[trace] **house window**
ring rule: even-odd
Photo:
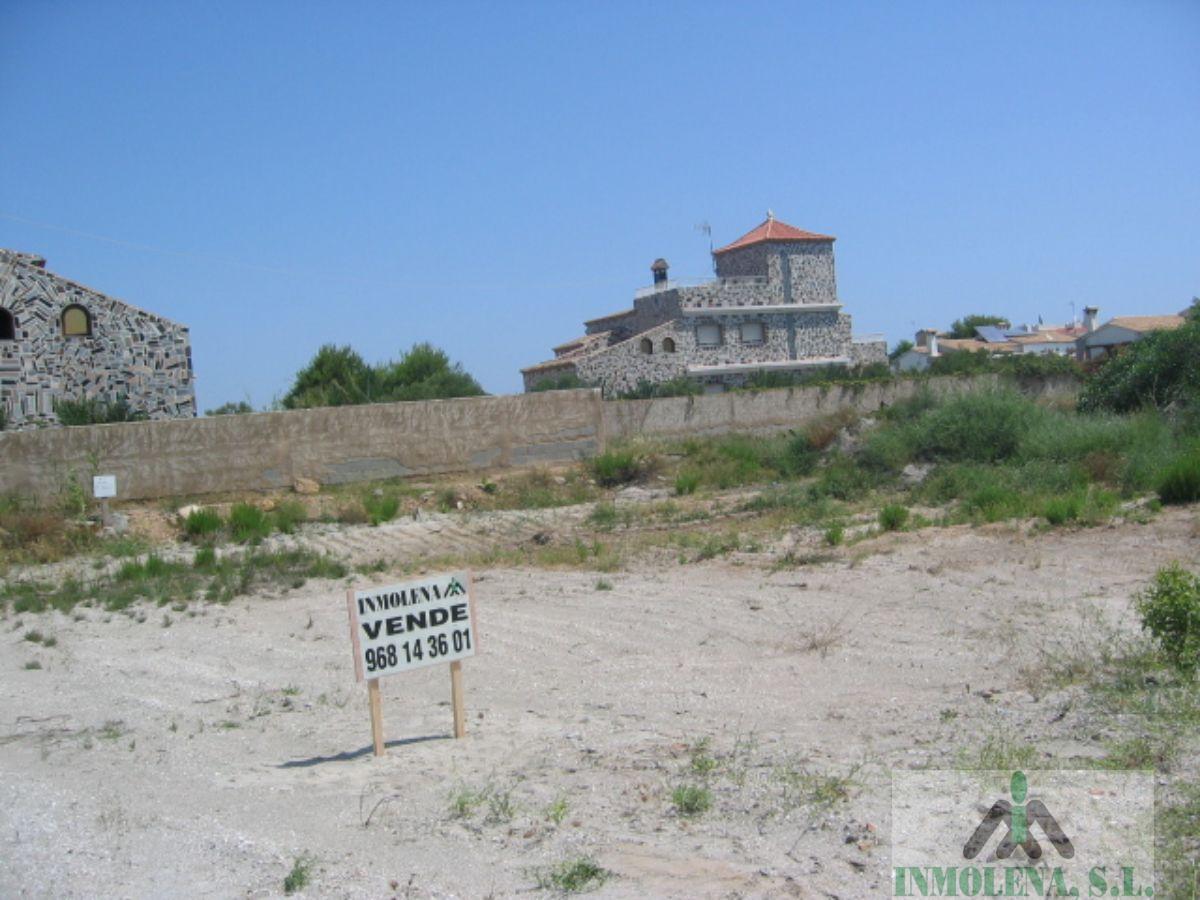
[[[77,305],[71,305],[66,308],[62,314],[62,327],[63,335],[68,337],[79,336],[90,336],[92,332],[92,323],[90,315],[84,307]]]
[[[642,338],[639,345],[640,352],[647,355],[652,354],[653,350],[652,341],[648,338]]]
[[[764,328],[761,322],[745,322],[740,327],[740,334],[741,342],[745,344],[760,344],[764,343]]]
[[[13,315],[8,310],[0,309],[0,341],[11,341],[16,339],[16,324]]]
[[[697,327],[696,337],[697,343],[700,347],[712,347],[721,345],[721,329],[719,325],[713,324],[702,324]]]
[[[662,350],[666,353],[672,353],[676,352],[676,348],[674,340],[667,336],[662,343]]]

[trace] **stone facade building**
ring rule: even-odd
[[[196,412],[189,332],[187,327],[100,293],[47,271],[44,258],[0,249],[0,404],[10,429],[58,422],[53,407],[58,400],[101,399],[111,401],[123,396],[133,410],[154,419],[194,416]]]
[[[824,366],[850,366],[887,361],[886,343],[881,336],[862,339],[852,336],[850,316],[842,311],[837,295],[832,237],[796,229],[769,215],[765,222],[732,243],[713,252],[717,279],[686,287],[668,279],[666,261],[659,259],[652,266],[654,284],[635,293],[633,308],[585,322],[584,336],[554,348],[556,358],[522,370],[526,391],[545,381],[573,375],[585,383],[600,386],[607,397],[630,391],[643,382],[659,383],[683,377],[701,382],[708,392],[742,385],[752,373],[768,371],[798,372]]]

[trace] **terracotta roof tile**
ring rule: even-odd
[[[721,254],[735,249],[771,241],[796,241],[800,242],[821,241],[834,241],[834,237],[802,230],[769,216],[763,223],[733,242],[714,251],[714,254]]]

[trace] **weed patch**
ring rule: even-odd
[[[140,602],[179,607],[199,598],[217,602],[227,602],[263,586],[278,585],[295,588],[302,586],[308,578],[342,578],[348,573],[344,565],[330,558],[303,550],[293,550],[270,553],[251,551],[243,555],[217,559],[211,548],[201,548],[193,563],[167,561],[152,555],[142,562],[128,561],[113,575],[85,585],[70,579],[56,585],[39,582],[10,583],[0,587],[0,604],[17,612],[39,613],[52,609],[67,613],[80,603],[91,603],[110,611],[122,610]]]
[[[696,817],[708,811],[712,807],[713,798],[710,790],[702,785],[684,784],[675,788],[672,793],[672,802],[680,815],[687,817]]]
[[[580,893],[597,889],[603,885],[611,876],[611,872],[599,866],[594,860],[586,857],[562,862],[554,866],[539,870],[535,874],[537,885],[541,890],[554,890],[565,894]]]

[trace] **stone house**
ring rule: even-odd
[[[124,397],[132,409],[153,419],[195,416],[195,404],[189,328],[95,291],[46,270],[43,258],[0,249],[0,405],[11,428],[57,423],[54,407],[56,400],[113,399]]]
[[[585,322],[585,335],[554,348],[555,358],[522,370],[525,389],[572,375],[612,396],[634,389],[642,382],[659,383],[683,377],[697,381],[710,393],[742,385],[752,373],[772,371],[797,372],[822,367],[887,362],[886,343],[882,336],[856,337],[851,334],[851,321],[837,297],[833,247],[834,237],[800,230],[769,215],[763,223],[728,245],[713,251],[717,278],[687,286],[670,280],[665,259],[652,263],[653,284],[636,292],[632,308]]]

